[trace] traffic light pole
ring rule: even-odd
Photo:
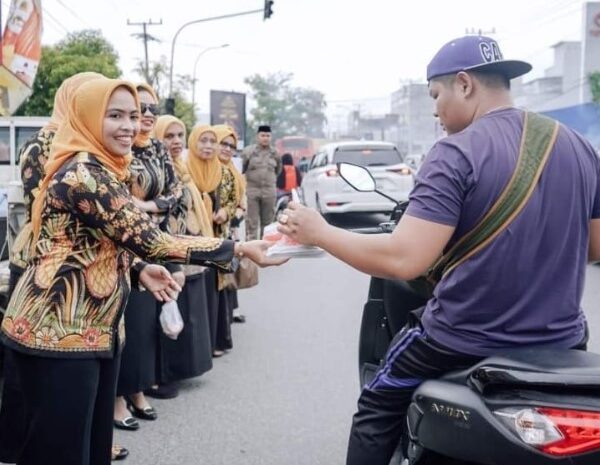
[[[184,24],[178,29],[173,38],[171,46],[171,54],[169,76],[169,96],[166,102],[166,114],[173,114],[174,112],[173,80],[173,70],[175,46],[178,35],[182,32],[182,30],[188,26],[199,23],[224,19],[241,16],[259,13],[264,13],[264,9],[257,9],[243,12],[206,18],[204,18],[188,22]]]

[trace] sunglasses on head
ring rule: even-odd
[[[236,145],[226,142],[222,142],[219,144],[223,147],[226,147],[232,150],[236,150],[237,149]]]
[[[147,110],[148,111],[154,115],[158,115],[158,105],[156,104],[152,104],[140,103],[140,108],[141,114],[145,114]]]

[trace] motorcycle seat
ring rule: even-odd
[[[600,355],[579,350],[568,350],[537,348],[515,349],[503,351],[497,355],[485,359],[474,366],[464,370],[451,372],[440,378],[455,383],[468,384],[481,392],[491,387],[520,387],[546,389],[555,389],[567,385],[572,388],[589,389],[600,389]]]

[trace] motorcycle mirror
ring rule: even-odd
[[[349,163],[343,162],[338,164],[338,172],[341,178],[353,188],[360,192],[374,192],[376,189],[376,184],[375,180],[369,171],[365,167]]]

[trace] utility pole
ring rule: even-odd
[[[162,25],[162,19],[158,22],[154,22],[150,19],[149,21],[145,22],[131,22],[128,18],[127,23],[128,26],[142,26],[143,30],[142,34],[133,34],[143,39],[144,45],[145,59],[144,76],[147,83],[151,84],[150,80],[149,71],[148,42],[150,40],[158,41],[158,39],[151,35],[147,33],[147,27],[155,25]]]

